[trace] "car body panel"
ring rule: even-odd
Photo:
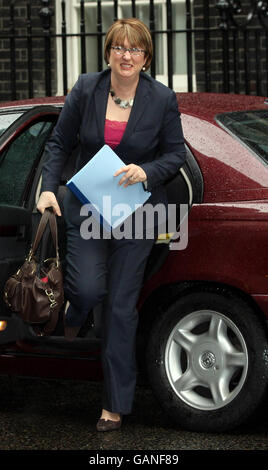
[[[158,273],[144,286],[140,307],[153,292],[164,285],[177,284],[181,282],[194,281],[219,284],[234,287],[247,294],[254,297],[260,308],[265,307],[264,315],[268,315],[268,305],[266,305],[265,298],[268,294],[268,251],[260,247],[267,247],[268,221],[268,202],[264,201],[240,203],[193,204],[188,219],[188,244],[184,250],[172,250]],[[256,232],[258,237],[258,246],[256,246]]]
[[[205,182],[204,193],[204,202],[237,201],[243,201],[268,198],[268,165],[248,148],[237,139],[230,135],[226,130],[219,126],[215,120],[211,123],[211,118],[209,113],[204,113],[205,117],[204,119],[183,112],[184,106],[182,101],[182,123],[184,135],[202,170]],[[214,116],[218,113],[219,109],[214,107]],[[267,110],[267,104],[263,106]],[[260,100],[263,104],[264,99]]]
[[[49,378],[55,378],[92,381],[101,381],[103,376],[102,372],[100,359],[91,358],[89,353],[87,357],[71,357],[64,354],[60,355],[58,350],[50,353],[39,352],[30,347],[26,342],[20,343],[18,342],[15,347],[0,351],[0,375],[27,376]]]
[[[185,250],[171,251],[160,271],[143,287],[138,307],[142,308],[148,298],[164,285],[177,284],[194,281],[231,286],[249,295],[256,303],[264,314],[268,317],[268,251],[267,247],[268,233],[268,166],[240,142],[219,126],[214,117],[221,113],[249,109],[268,109],[264,97],[237,95],[219,95],[203,93],[178,93],[178,100],[181,113],[183,129],[186,141],[199,164],[204,178],[204,198],[202,204],[193,204],[189,216],[188,236],[189,240]],[[259,236],[256,243],[256,232]]]

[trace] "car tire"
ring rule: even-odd
[[[146,362],[148,378],[155,396],[170,419],[185,429],[203,432],[222,432],[237,427],[253,416],[264,399],[267,388],[268,374],[268,356],[266,332],[264,325],[253,310],[245,301],[223,288],[213,289],[208,287],[198,291],[187,292],[175,301],[157,319],[151,332],[146,353]]]

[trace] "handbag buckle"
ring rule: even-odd
[[[55,299],[54,293],[53,293],[52,289],[45,289],[45,292],[48,297],[50,304],[50,308],[56,307],[57,303]]]
[[[47,261],[55,261],[56,268],[59,268],[59,261],[58,257],[54,258],[48,258],[43,261],[44,265]]]
[[[31,261],[33,255],[33,251],[32,248],[31,248],[27,257],[26,258],[27,261]]]
[[[4,292],[5,300],[6,302],[9,307],[13,307],[12,306],[9,301],[8,297],[8,293],[6,291]]]

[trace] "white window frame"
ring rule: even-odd
[[[70,90],[76,81],[80,73],[80,59],[78,54],[80,37],[67,38],[67,89]],[[68,0],[66,3],[66,10],[67,34],[73,34],[79,33],[80,11],[80,4],[79,0]],[[57,38],[57,95],[63,95],[63,77],[62,54],[62,49],[61,38]],[[167,48],[167,35],[163,33],[162,40],[163,68],[164,74],[156,74],[156,79],[168,86],[168,71]],[[187,74],[173,74],[173,90],[180,92],[185,92],[188,88],[188,83]],[[62,19],[61,16],[61,0],[55,0],[56,12],[56,34],[61,34]],[[165,0],[155,0],[154,5],[162,4],[162,26],[163,30],[167,30],[167,17]],[[118,0],[118,18],[122,17],[122,11],[121,6],[131,5],[131,0]],[[193,91],[196,91],[196,81],[194,57],[195,57],[194,48],[194,40],[193,43],[193,73],[192,77],[193,87]],[[97,8],[97,2],[93,0],[84,4],[85,8]],[[148,0],[136,0],[136,5],[148,5]],[[113,0],[104,0],[102,3],[103,6],[113,5]],[[184,0],[172,0],[172,3],[184,3]]]

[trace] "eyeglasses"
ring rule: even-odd
[[[126,48],[122,46],[111,46],[111,49],[113,49],[116,55],[120,55],[120,56],[124,55],[127,51],[129,52],[131,56],[139,56],[146,52],[145,50],[137,48]]]

